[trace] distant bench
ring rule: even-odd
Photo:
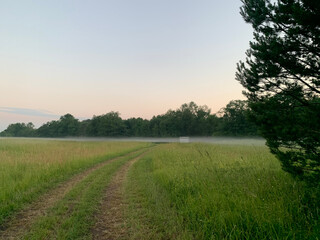
[[[188,137],[180,137],[179,140],[180,143],[189,143],[190,142],[190,138]]]

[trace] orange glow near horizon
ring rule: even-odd
[[[140,117],[149,119],[156,115],[163,114],[170,109],[175,110],[185,103],[193,101],[198,105],[207,105],[214,114],[232,100],[245,98],[241,95],[242,87],[235,79],[236,63],[245,57],[245,52],[252,37],[252,30],[242,19],[239,13],[240,1],[171,1],[167,0],[155,2],[144,0],[136,2],[128,1],[84,1],[57,3],[37,0],[31,5],[26,2],[17,2],[4,0],[0,12],[1,34],[0,43],[4,47],[0,59],[0,108],[15,108],[44,111],[59,116],[69,113],[81,119],[116,111],[120,113],[122,118]],[[49,117],[5,113],[0,112],[0,128],[5,128],[8,123],[32,121],[37,126],[53,119]]]

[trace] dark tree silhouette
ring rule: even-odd
[[[242,0],[241,14],[246,22],[252,24],[254,31],[254,41],[250,42],[250,48],[246,53],[247,57],[245,62],[238,62],[236,78],[246,89],[244,93],[248,98],[252,112],[251,117],[258,126],[272,152],[279,158],[285,170],[310,182],[319,183],[320,177],[320,48],[320,0],[280,0],[276,1],[266,0]]]

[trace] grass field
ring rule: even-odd
[[[97,239],[97,233],[108,233],[104,239],[320,239],[320,210],[316,192],[309,189],[302,183],[295,180],[281,169],[279,162],[270,154],[265,146],[254,145],[200,144],[180,144],[176,143],[162,144],[119,142],[83,142],[32,140],[1,140],[0,141],[0,239],[16,238],[29,239]],[[112,186],[120,189],[115,201],[120,203],[111,207],[120,213],[112,226],[106,222],[106,229],[95,229],[101,215],[102,206],[113,197],[108,189]],[[124,180],[114,178],[121,170]]]
[[[74,175],[98,163],[115,157],[120,156],[148,145],[140,143],[127,143],[97,142],[93,143],[77,142],[66,142],[35,140],[0,140],[0,225],[9,217],[27,204],[31,202],[46,191]]]
[[[126,183],[126,196],[129,206],[127,212],[129,223],[132,227],[131,239],[320,239],[319,205],[303,184],[292,179],[289,175],[282,171],[279,162],[269,153],[267,148],[263,146],[219,145],[192,144],[173,144],[160,146],[134,165]]]

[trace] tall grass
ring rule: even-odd
[[[77,173],[97,163],[129,152],[148,145],[144,143],[134,143],[90,142],[71,142],[36,140],[7,140],[0,140],[0,226],[9,216],[29,203],[42,193],[55,186],[59,183]]]
[[[159,236],[159,231],[163,235],[160,239],[170,238],[183,239],[316,239],[320,236],[319,207],[309,190],[300,182],[296,181],[282,170],[278,161],[269,153],[267,148],[262,146],[218,145],[192,144],[172,144],[160,146],[136,164],[130,173],[130,179],[127,183],[127,197],[130,206],[128,216],[134,216],[136,208],[145,218],[131,217],[132,235],[137,237],[142,229],[150,229],[143,234],[151,236]],[[138,226],[140,230],[133,230]]]

